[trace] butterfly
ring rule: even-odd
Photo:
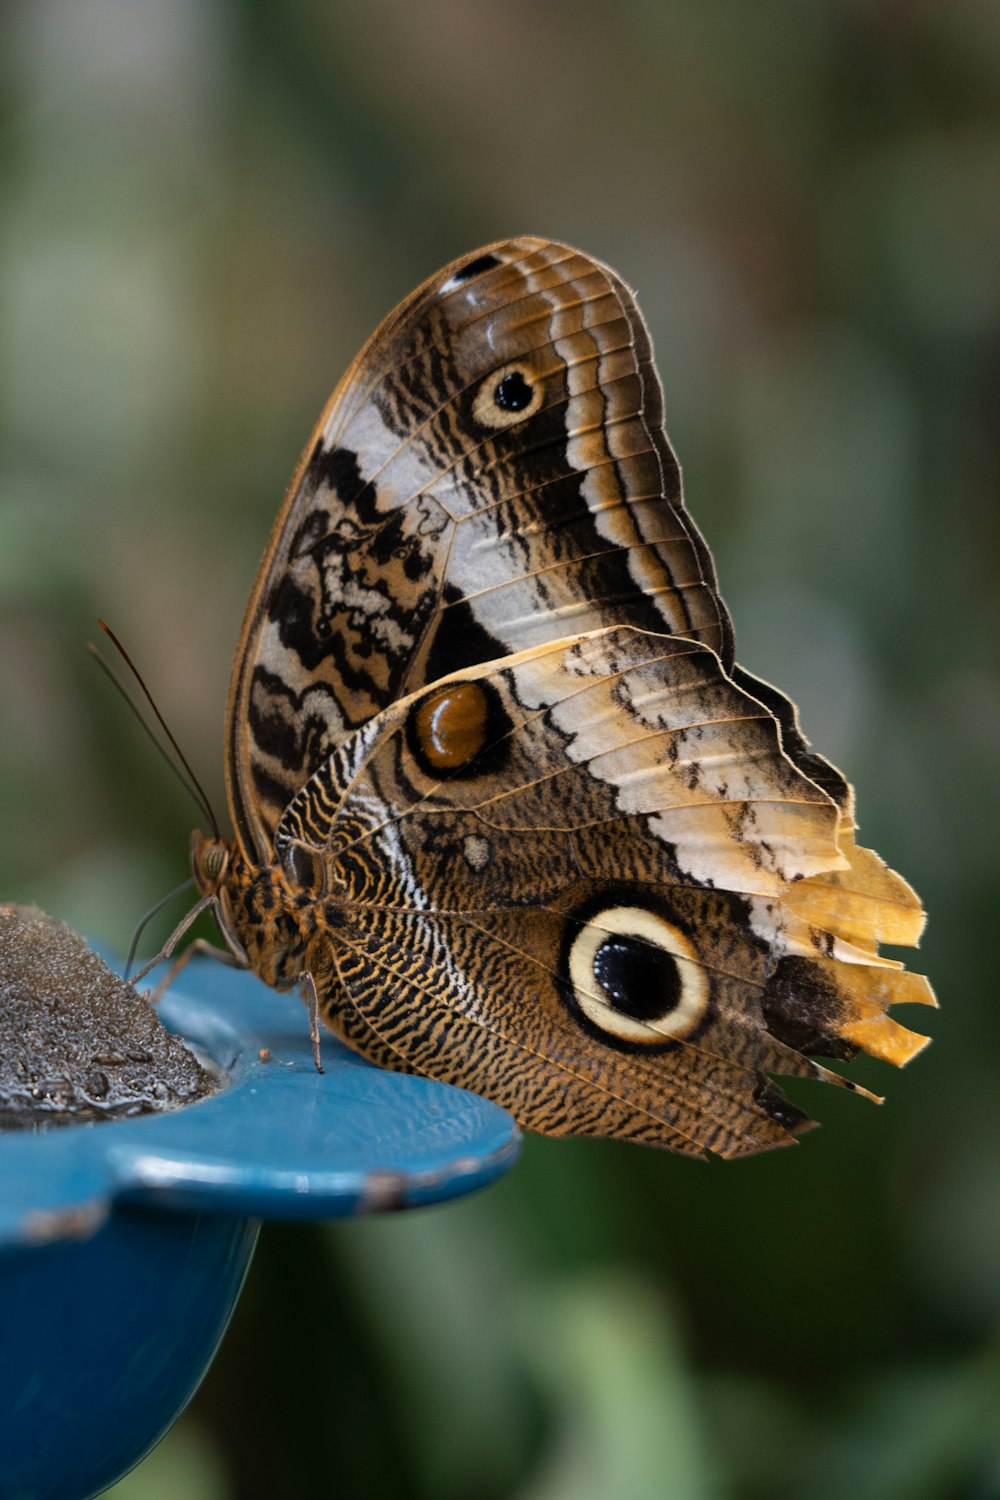
[[[648,332],[632,293],[609,267],[558,242],[522,237],[491,245],[444,267],[385,319],[336,387],[298,464],[253,586],[233,669],[225,728],[226,786],[235,840],[192,835],[194,878],[236,961],[279,989],[301,987],[312,1015],[373,1063],[462,1085],[505,1105],[523,1127],[545,1134],[619,1137],[697,1155],[736,1157],[789,1143],[813,1122],[779,1090],[773,1075],[821,1079],[866,1093],[816,1060],[867,1053],[902,1065],[926,1043],[887,1014],[892,1004],[936,1002],[926,980],[878,953],[879,943],[916,944],[925,919],[914,891],[855,839],[852,789],[836,769],[808,748],[789,699],[735,664],[733,631],[709,550],[685,506]]]

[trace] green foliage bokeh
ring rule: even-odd
[[[998,357],[1000,338],[1000,12],[987,0],[706,3],[346,0],[15,0],[3,23],[0,155],[0,767],[2,888],[122,947],[142,909],[185,874],[191,809],[81,653],[101,613],[120,631],[218,806],[225,688],[244,603],[288,474],[327,393],[368,333],[397,300],[444,261],[509,233],[551,234],[609,260],[636,289],[651,327],[690,506],[714,550],[744,663],[797,698],[807,734],[855,781],[863,838],[912,879],[931,913],[921,961],[943,999],[933,1048],[900,1077],[873,1065],[857,1073],[889,1099],[881,1111],[829,1090],[798,1092],[825,1125],[793,1151],[726,1167],[608,1144],[528,1141],[522,1165],[487,1195],[444,1209],[327,1229],[267,1231],[231,1336],[194,1406],[157,1453],[115,1492],[124,1500],[239,1500],[312,1493],[440,1500],[839,1500],[987,1500],[1000,1494],[1000,1026],[988,976],[996,903]]]

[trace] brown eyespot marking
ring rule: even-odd
[[[477,683],[463,683],[443,688],[433,693],[419,706],[414,717],[414,729],[425,759],[437,770],[446,771],[460,768],[470,763],[483,747],[486,733],[488,708],[485,696]]]
[[[407,743],[423,774],[435,778],[452,775],[477,775],[496,770],[506,756],[506,747],[502,741],[511,725],[495,690],[489,683],[477,681],[447,683],[429,692],[411,711],[407,724]]]
[[[570,1001],[580,1014],[604,1039],[639,1047],[661,1046],[688,1037],[706,1016],[709,1000],[709,980],[691,941],[680,928],[644,906],[609,905],[590,914],[569,945],[566,963]]]
[[[473,404],[473,416],[480,424],[499,430],[511,427],[533,415],[541,406],[544,390],[544,383],[525,362],[514,362],[500,368],[485,379],[476,394]]]

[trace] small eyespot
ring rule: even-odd
[[[483,425],[497,429],[507,428],[533,415],[541,405],[543,394],[543,383],[526,364],[517,363],[503,367],[489,376],[480,386],[473,403],[473,416]]]
[[[586,1019],[611,1037],[631,1043],[658,1045],[688,1036],[704,1018],[709,998],[708,977],[687,934],[658,914],[639,906],[610,906],[591,915],[574,938],[569,950],[568,967],[573,999]]]

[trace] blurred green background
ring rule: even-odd
[[[159,1450],[115,1492],[121,1500],[238,1500],[311,1494],[444,1500],[840,1500],[987,1500],[1000,1495],[1000,1015],[990,978],[996,909],[998,391],[1000,362],[1000,10],[993,1],[640,0],[486,4],[479,0],[8,0],[0,49],[0,632],[0,888],[121,947],[143,909],[184,875],[192,809],[82,653],[100,612],[122,633],[180,740],[221,806],[222,715],[232,652],[255,567],[300,446],[340,372],[384,313],[439,264],[493,238],[527,232],[561,237],[611,262],[637,290],[654,336],[690,506],[714,548],[744,663],[796,696],[808,734],[856,782],[863,837],[916,883],[932,915],[921,959],[943,1002],[932,1049],[901,1077],[871,1064],[855,1072],[890,1097],[882,1110],[813,1086],[792,1090],[826,1125],[795,1150],[727,1167],[604,1143],[528,1141],[521,1166],[489,1194],[443,1209],[325,1229],[267,1231],[228,1342],[194,1405]]]

